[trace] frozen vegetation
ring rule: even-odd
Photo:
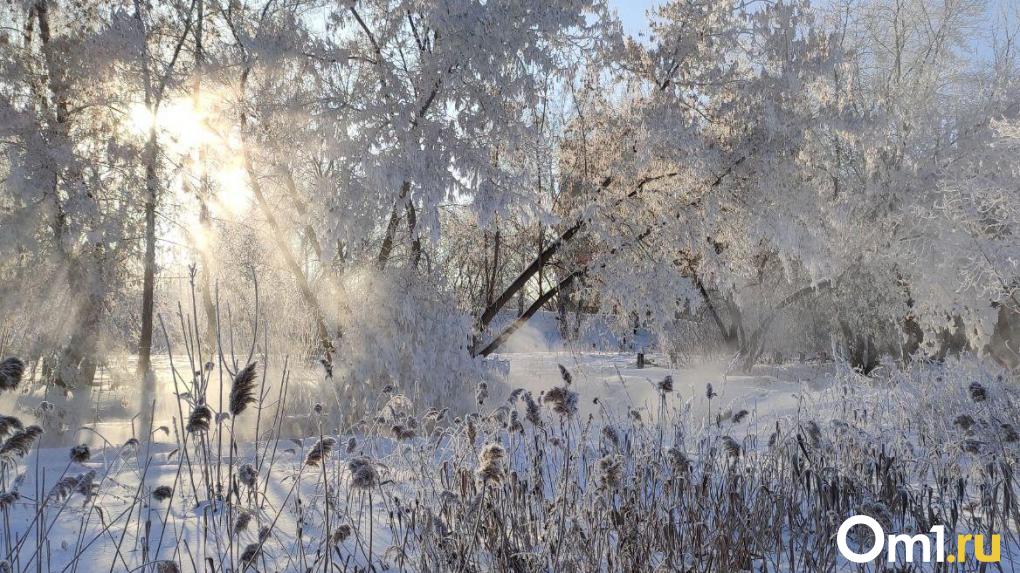
[[[922,532],[939,523],[952,531],[1001,532],[1003,565],[1009,569],[1019,550],[1015,521],[1018,397],[1001,370],[967,360],[915,365],[865,378],[841,364],[797,364],[732,378],[706,369],[639,369],[618,354],[537,353],[511,356],[508,378],[474,387],[476,402],[461,415],[412,401],[397,387],[380,389],[363,419],[337,425],[347,405],[337,400],[309,405],[287,398],[305,392],[280,368],[269,380],[261,367],[226,378],[224,413],[165,395],[160,402],[179,402],[183,413],[142,428],[123,420],[148,441],[94,431],[77,433],[86,444],[74,448],[38,447],[30,421],[60,431],[45,411],[21,423],[5,417],[3,549],[15,570],[183,570],[504,571],[856,571],[837,557],[832,539],[844,515],[875,516],[889,531]],[[207,383],[218,393],[219,368],[180,380],[184,394]],[[238,444],[239,424],[246,425],[248,438]],[[957,570],[980,570],[977,562]]]
[[[1020,442],[1020,7],[1014,0],[654,0],[637,33],[625,32],[616,9],[635,15],[625,0],[5,0],[0,12],[0,573],[506,572],[814,572],[1013,571],[1020,558],[1017,464]],[[857,565],[846,558],[886,540],[866,527],[840,528],[856,515],[914,543]]]

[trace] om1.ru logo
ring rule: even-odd
[[[897,546],[904,546],[904,560],[909,563],[914,561],[915,548],[919,545],[922,562],[928,563],[932,562],[932,540],[928,534],[908,535],[886,535],[880,523],[873,518],[863,515],[856,515],[843,522],[837,533],[837,546],[842,556],[853,563],[868,563],[878,558],[887,544],[887,562],[894,563],[898,558]],[[968,554],[968,545],[973,544],[974,556],[978,562],[995,563],[1000,562],[1000,535],[996,534],[991,535],[991,550],[986,552],[983,534],[957,534],[957,553],[946,555],[945,536],[945,526],[937,525],[931,528],[930,533],[935,534],[935,551],[934,562],[941,563],[966,562]],[[864,553],[855,551],[848,546],[847,538],[851,529],[859,525],[869,528],[873,533],[874,545]]]

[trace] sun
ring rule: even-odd
[[[237,129],[224,121],[216,111],[218,104],[215,92],[207,91],[200,97],[182,97],[164,101],[155,113],[143,103],[133,104],[126,115],[125,128],[132,136],[146,138],[154,128],[158,137],[161,152],[181,167],[180,176],[209,183],[208,190],[216,217],[236,218],[246,213],[252,204],[252,194],[248,177],[241,160],[243,151]]]
[[[185,154],[198,151],[204,146],[210,146],[216,143],[219,137],[212,124],[208,108],[200,99],[197,103],[194,98],[185,97],[167,101],[160,105],[155,113],[143,103],[133,104],[129,110],[127,123],[130,133],[146,137],[154,126],[161,140],[161,145],[178,153]]]

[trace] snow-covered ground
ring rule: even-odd
[[[653,364],[639,370],[633,354],[550,351],[509,353],[499,358],[506,383],[492,386],[478,418],[437,421],[424,411],[396,412],[413,406],[392,398],[372,428],[364,426],[345,434],[329,427],[327,410],[319,423],[314,414],[299,414],[337,440],[324,467],[305,463],[319,436],[296,439],[281,433],[270,441],[243,441],[231,455],[229,432],[201,434],[186,433],[187,448],[178,449],[179,421],[158,414],[151,443],[136,444],[125,437],[126,420],[105,419],[93,429],[79,431],[75,441],[90,445],[91,459],[69,463],[67,447],[38,449],[4,469],[7,490],[17,490],[21,498],[6,504],[1,548],[15,570],[70,571],[137,571],[167,560],[186,570],[224,570],[241,566],[245,548],[261,549],[254,566],[259,570],[318,570],[332,560],[338,571],[371,564],[374,570],[418,570],[418,563],[408,548],[428,545],[418,537],[423,526],[408,523],[430,513],[414,513],[406,504],[459,496],[465,505],[474,486],[457,485],[445,468],[483,465],[482,443],[500,442],[523,472],[531,446],[515,437],[511,420],[523,420],[526,410],[519,399],[509,403],[520,418],[499,414],[512,389],[524,389],[536,398],[562,382],[560,364],[570,372],[578,398],[579,420],[600,419],[633,437],[655,441],[656,418],[665,412],[670,424],[685,419],[704,437],[676,443],[688,449],[692,460],[715,454],[703,449],[708,440],[737,438],[739,450],[758,448],[751,428],[801,428],[802,419],[817,419],[824,435],[829,431],[824,412],[839,397],[838,376],[831,362],[759,367],[752,375],[727,375],[722,363],[676,370]],[[893,386],[859,384],[854,406],[887,402],[888,411],[876,410],[864,415],[901,433],[886,444],[891,450],[916,439],[907,435],[910,424],[891,407],[918,390],[908,376]],[[545,434],[551,468],[563,439],[583,458],[605,449],[607,443],[595,433],[582,445],[561,427],[561,434]],[[368,456],[379,478],[360,488],[352,460]],[[233,475],[239,491],[230,508],[208,484],[229,483]],[[252,464],[258,477],[248,486],[239,478],[243,464]],[[661,393],[658,385],[667,375],[673,378],[673,392]],[[263,412],[262,428],[272,427],[271,403]],[[415,437],[395,437],[395,425],[415,432]],[[337,543],[332,551],[325,549],[326,527]],[[167,486],[174,497],[158,500],[160,486]],[[931,408],[944,408],[944,398],[929,397]],[[437,514],[446,527],[456,527],[457,520]],[[641,456],[623,453],[627,468]],[[746,424],[730,418],[747,409]],[[709,383],[715,393],[711,402],[706,395]],[[556,561],[538,569],[557,570]],[[63,491],[54,486],[67,477]],[[597,471],[591,461],[584,471]],[[940,427],[952,427],[951,418]]]
[[[567,367],[573,374],[583,414],[596,410],[595,399],[621,415],[635,410],[642,415],[654,417],[660,401],[656,385],[667,376],[672,376],[675,390],[672,400],[689,404],[695,418],[708,414],[708,402],[705,398],[708,383],[718,396],[713,407],[716,411],[745,409],[763,416],[785,415],[795,410],[799,397],[816,393],[828,385],[824,375],[833,372],[831,363],[808,363],[780,366],[758,366],[752,375],[726,374],[726,364],[719,363],[679,369],[653,365],[638,369],[634,353],[576,353],[563,351],[518,353],[509,355],[508,387],[525,389],[538,394],[559,382],[559,364]]]

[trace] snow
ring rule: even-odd
[[[159,503],[147,493],[164,484],[178,490],[189,469],[182,461],[172,433],[156,431],[150,445],[123,446],[130,421],[105,419],[77,436],[92,448],[92,460],[82,464],[68,464],[66,448],[39,448],[19,465],[22,498],[11,507],[9,533],[15,542],[31,529],[37,504],[61,477],[95,471],[98,485],[97,512],[77,494],[65,500],[51,499],[45,512],[45,557],[48,571],[102,571],[130,569],[156,557],[188,563],[190,551],[205,555],[208,544],[218,544],[211,553],[222,555],[259,540],[255,526],[235,537],[220,530],[205,534],[216,513],[224,510],[222,504],[175,499],[170,503]],[[752,376],[727,376],[721,364],[678,370],[655,365],[637,369],[633,353],[575,353],[562,351],[516,353],[500,358],[510,363],[504,385],[494,390],[491,403],[502,403],[510,388],[523,388],[537,395],[559,382],[561,363],[574,374],[573,388],[580,394],[581,416],[593,415],[599,407],[608,409],[612,416],[627,417],[634,411],[650,422],[656,416],[658,400],[655,384],[669,374],[675,383],[674,403],[688,406],[694,419],[709,415],[704,385],[711,383],[718,394],[711,411],[749,409],[762,424],[772,417],[793,414],[802,395],[820,392],[819,380],[831,371],[831,365],[809,364],[764,369]],[[301,551],[315,552],[296,537],[298,504],[307,504],[305,511],[322,512],[314,500],[321,499],[322,485],[315,468],[302,468],[303,460],[317,438],[292,438],[258,446],[278,453],[261,514],[254,521],[263,524],[277,520],[273,535],[286,551],[267,547],[265,557],[282,569],[293,565]],[[376,459],[394,463],[385,472],[397,492],[414,482],[399,446],[389,439],[370,438],[364,445]],[[39,546],[34,537],[24,542],[17,554],[18,568],[29,568]],[[377,527],[371,553],[382,556],[393,543],[389,529]],[[351,538],[340,549],[363,563],[366,539]],[[241,446],[234,461],[238,465],[254,462],[254,443]],[[383,521],[392,508],[378,496],[373,500],[375,519]],[[301,519],[305,541],[320,538],[312,518]],[[333,463],[342,465],[355,455],[342,450],[348,436],[338,436],[341,446]],[[351,490],[345,482],[346,497],[359,505],[369,502],[365,494]],[[174,427],[173,418],[157,416],[154,426]],[[354,532],[363,532],[368,524],[355,524]],[[145,501],[139,506],[133,503],[136,496]],[[189,463],[200,466],[203,462],[193,459]]]

